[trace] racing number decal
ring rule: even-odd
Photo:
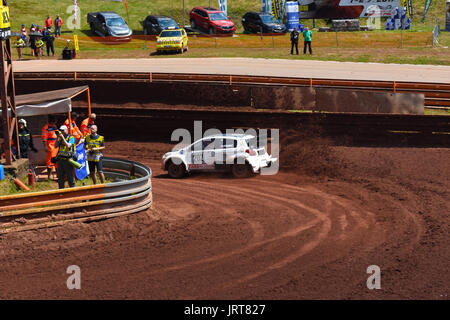
[[[0,7],[2,19],[0,19],[0,28],[3,31],[10,28],[10,22],[9,11],[9,7],[0,5]]]
[[[2,13],[3,19],[3,24],[8,24],[9,22],[9,16],[7,11],[3,11]]]
[[[202,164],[203,161],[202,152],[195,152],[197,153],[193,153],[192,156],[193,157],[192,160],[194,164]]]

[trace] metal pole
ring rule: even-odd
[[[183,24],[183,28],[184,28],[186,24],[185,23],[185,0],[183,0],[182,3],[183,7],[182,9],[183,13],[182,11]]]
[[[403,48],[403,27],[401,27],[401,48]]]
[[[338,48],[338,36],[337,29],[335,33],[336,33],[336,45]]]
[[[18,137],[17,115],[15,105],[15,88],[12,64],[11,42],[9,38],[5,40],[1,39],[0,42],[0,73],[3,73],[0,77],[0,89],[2,114],[3,137],[5,145],[5,156],[6,164],[9,165],[12,163],[13,155],[11,145],[13,134],[15,131],[18,157],[20,157],[20,151]],[[11,111],[11,117],[9,114],[9,108]]]

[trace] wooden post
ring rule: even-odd
[[[13,70],[12,65],[11,42],[9,38],[7,39],[0,39],[0,72],[3,76],[0,76],[0,89],[2,113],[3,136],[5,147],[5,159],[7,165],[11,165],[13,158],[11,145],[14,131],[16,135],[17,154],[20,158],[20,150],[19,146],[17,117],[15,101],[15,91]],[[10,109],[11,116],[9,113]]]
[[[89,86],[87,90],[88,106],[88,114],[90,117],[91,113],[91,102],[90,95],[90,91]]]

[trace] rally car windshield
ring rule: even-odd
[[[227,16],[224,13],[220,12],[218,13],[210,13],[209,16],[211,21],[223,20],[227,20]]]
[[[248,146],[248,147],[253,148],[257,148],[258,143],[257,142],[257,138],[255,137],[248,139],[245,140]]]
[[[161,33],[161,37],[180,37],[181,35],[181,31],[165,31]]]
[[[163,28],[174,27],[178,27],[177,23],[173,20],[171,19],[167,19],[167,18],[165,19],[158,19],[158,21],[161,27]]]
[[[111,27],[116,26],[126,25],[125,24],[125,23],[123,19],[118,17],[116,18],[108,19],[107,22],[107,26]]]
[[[279,20],[275,19],[275,17],[271,15],[262,15],[260,16],[262,21],[262,22],[267,24],[272,23],[279,23]]]

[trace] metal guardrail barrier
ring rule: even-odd
[[[428,83],[385,81],[353,80],[327,79],[282,77],[231,75],[202,74],[164,73],[141,73],[117,72],[15,72],[15,78],[22,80],[44,79],[53,80],[80,80],[99,81],[120,80],[158,82],[208,82],[232,84],[250,84],[289,85],[332,88],[372,90],[399,93],[404,92],[425,94],[425,105],[428,107],[438,106],[443,107],[450,107],[450,84],[446,83]]]
[[[39,192],[25,193],[14,195],[0,196],[0,233],[5,233],[13,231],[21,231],[59,225],[74,221],[91,221],[135,213],[150,208],[152,204],[152,196],[151,169],[140,163],[126,160],[111,158],[103,158],[104,176],[114,181],[112,183]]]

